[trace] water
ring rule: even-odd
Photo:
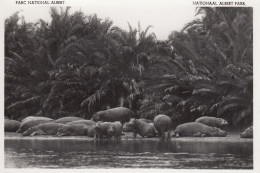
[[[161,168],[188,169],[193,168],[228,169],[253,169],[253,142],[215,142],[195,140],[197,141],[177,140],[173,139],[169,141],[149,140],[145,139],[137,140],[102,140],[99,142],[92,139],[69,139],[25,139],[5,139],[5,168]]]

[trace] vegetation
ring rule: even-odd
[[[158,41],[153,33],[149,34],[150,25],[142,31],[140,23],[137,29],[132,28],[130,23],[128,32],[117,27],[108,19],[101,19],[94,15],[86,15],[80,11],[70,14],[68,6],[66,9],[51,8],[50,12],[52,19],[50,24],[41,19],[36,23],[27,23],[17,12],[5,21],[5,116],[19,120],[27,116],[36,115],[57,118],[70,115],[89,118],[97,111],[120,106],[128,107],[135,111],[139,117],[151,119],[159,113],[165,114],[171,117],[175,125],[188,121],[192,121],[201,116],[213,116],[226,118],[233,128],[242,128],[253,123],[253,33],[252,8],[210,8],[200,7],[195,11],[202,17],[186,24],[180,32],[175,31],[170,34],[168,40]]]

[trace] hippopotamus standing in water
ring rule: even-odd
[[[107,131],[108,137],[110,140],[112,136],[113,138],[113,135],[115,139],[120,139],[122,134],[123,128],[122,124],[118,121],[117,121],[115,122],[114,122],[109,125]]]
[[[28,136],[28,135],[32,136],[39,135],[56,135],[58,131],[58,129],[64,124],[55,123],[51,122],[49,123],[45,123],[37,125],[38,126],[31,127],[21,134],[23,134],[23,136]]]
[[[211,127],[201,123],[195,122],[188,122],[190,123],[185,123],[178,126],[177,127],[175,131],[176,138],[181,136],[185,137],[200,137],[209,136],[220,137],[224,137],[228,134],[226,132],[220,129],[215,127]]]
[[[23,133],[24,132],[31,127],[37,126],[37,125],[50,122],[54,121],[51,119],[50,120],[46,119],[45,120],[43,119],[33,119],[31,120],[27,120],[21,123],[21,124],[17,132],[19,133]]]
[[[84,119],[79,117],[69,116],[70,117],[65,117],[58,119],[54,121],[56,123],[60,123],[65,124],[71,122],[80,120],[84,120]]]
[[[87,132],[87,136],[90,137],[94,137],[94,127],[97,125],[91,125],[86,127],[88,128]]]
[[[163,139],[165,137],[165,133],[168,132],[168,138],[171,138],[172,122],[170,118],[166,115],[159,114],[161,115],[157,115],[154,119],[154,124],[155,128],[157,131],[159,136]]]
[[[87,136],[88,134],[88,126],[84,124],[73,124],[67,125],[68,124],[60,126],[59,130],[58,128],[57,136]]]
[[[248,127],[245,131],[244,130],[241,134],[240,132],[240,137],[243,138],[253,138],[253,126]]]
[[[94,128],[94,138],[96,138],[100,139],[104,136],[108,137],[108,132],[107,134],[108,127],[113,123],[109,122],[104,122],[97,124]]]
[[[123,127],[123,131],[126,132],[133,132],[134,131],[133,126],[133,125],[128,123],[133,122],[131,121],[135,119],[130,119],[130,121],[125,123]],[[146,119],[142,118],[141,118],[137,120],[142,121],[148,123],[153,123],[153,121],[151,120]]]
[[[135,113],[129,109],[124,107],[116,107],[118,108],[114,108],[102,111],[97,112],[94,114],[93,115],[93,120],[96,121],[111,122],[120,121],[123,125],[126,121],[127,123],[130,119],[131,118],[135,118]]]
[[[21,123],[18,121],[14,120],[4,119],[4,132],[16,132],[19,128]]]
[[[214,127],[222,128],[228,125],[228,123],[225,119],[213,117],[206,116],[202,116],[204,117],[201,117],[195,120],[195,122],[198,122],[209,126]]]
[[[143,137],[155,137],[157,134],[153,123],[148,123],[142,120],[138,119],[131,119],[129,123],[127,123],[128,128],[131,128],[133,131],[133,136],[135,139],[137,134],[138,134]]]

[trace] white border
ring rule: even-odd
[[[0,131],[1,138],[0,149],[0,172],[19,172],[23,171],[30,172],[37,172],[41,173],[62,171],[63,173],[74,172],[86,172],[107,171],[120,172],[124,171],[125,173],[140,172],[142,171],[144,173],[153,171],[160,172],[196,172],[200,173],[213,172],[234,172],[238,173],[253,172],[255,173],[260,172],[260,157],[259,159],[260,150],[259,146],[260,136],[258,133],[260,129],[260,104],[259,106],[260,101],[258,96],[260,96],[260,80],[259,76],[260,72],[258,67],[260,67],[260,52],[259,54],[260,46],[260,27],[259,23],[260,19],[260,0],[242,0],[242,2],[246,2],[247,6],[253,7],[254,19],[253,25],[254,27],[254,46],[253,48],[254,52],[253,56],[254,62],[254,132],[254,170],[224,170],[198,169],[194,170],[190,169],[4,169],[4,135],[3,131],[4,127],[3,125],[4,113],[4,19],[4,15],[10,5],[15,5],[15,0],[0,0],[0,39],[0,50],[1,54],[0,63],[1,74],[0,72],[1,86],[1,97],[0,101],[1,109],[1,115],[2,117],[0,125],[1,130]],[[128,0],[65,0],[66,3],[65,6],[83,6],[89,3],[100,3],[110,1],[112,2],[119,1],[122,3],[129,1],[137,6],[141,4],[152,3],[156,5],[156,3],[167,3],[172,4],[174,1],[174,4],[184,8],[185,11],[185,6],[189,6],[192,5],[193,0]],[[220,2],[220,0],[212,0],[216,2]],[[223,1],[221,2],[226,2],[229,0]],[[232,3],[236,1],[231,0]]]

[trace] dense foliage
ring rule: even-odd
[[[197,12],[201,17],[189,23],[179,32],[175,31],[170,34],[168,40],[158,41],[155,35],[149,33],[150,25],[143,31],[139,23],[138,29],[132,28],[130,24],[128,32],[114,26],[109,19],[101,19],[94,15],[89,16],[81,12],[69,13],[69,8],[63,9],[51,8],[50,12],[52,19],[50,24],[41,19],[36,23],[28,23],[16,13],[5,21],[5,116],[15,119],[21,119],[30,115],[38,115],[55,118],[71,115],[89,118],[95,111],[121,106],[129,107],[136,112],[138,116],[151,119],[157,114],[162,113],[170,116],[175,125],[184,122],[191,121],[203,115],[222,117],[228,120],[233,127],[240,127],[252,124],[253,118],[253,60],[252,56],[253,42],[253,31],[252,8],[198,8]]]

